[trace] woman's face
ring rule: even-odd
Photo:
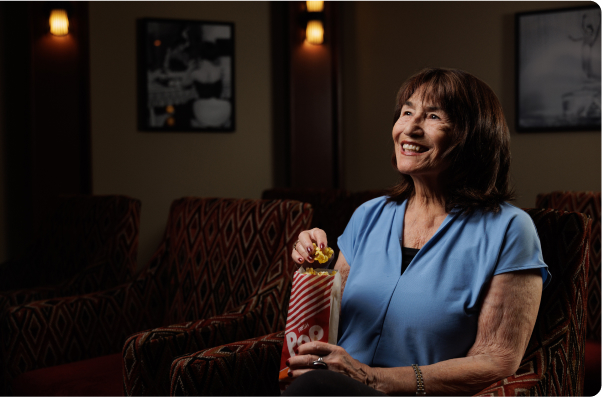
[[[443,157],[451,142],[450,133],[452,125],[447,114],[436,103],[423,102],[423,90],[419,89],[402,105],[400,116],[393,127],[392,136],[394,141],[397,166],[399,172],[412,176],[416,182],[416,177],[436,177],[450,165]]]

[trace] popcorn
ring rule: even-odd
[[[325,263],[331,258],[334,253],[333,249],[329,247],[326,247],[322,250],[319,249],[315,243],[313,243],[313,244],[315,251],[314,258],[321,264]]]
[[[322,276],[333,276],[338,272],[335,270],[331,270],[319,269],[315,270],[314,268],[308,268],[306,269],[302,267],[300,267],[298,271],[301,274],[315,275]]]

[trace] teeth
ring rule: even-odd
[[[408,150],[412,151],[419,152],[421,151],[420,147],[415,145],[409,144],[403,144],[403,148],[404,150]]]

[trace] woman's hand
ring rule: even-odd
[[[327,369],[344,374],[365,384],[370,386],[374,386],[374,371],[371,367],[356,360],[349,355],[342,347],[322,342],[309,342],[299,346],[297,354],[289,359],[288,365],[290,369],[289,372],[289,378],[294,379],[309,371],[316,370],[316,367],[312,363],[321,356],[323,362],[327,365]]]
[[[313,263],[315,251],[313,244],[322,249],[328,246],[328,243],[326,233],[321,229],[315,228],[313,229],[304,231],[300,233],[291,256],[297,265],[301,265],[306,262]],[[333,255],[325,266],[328,266],[335,256]]]

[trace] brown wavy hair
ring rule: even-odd
[[[398,92],[393,123],[400,117],[402,105],[418,90],[423,90],[423,99],[439,106],[446,112],[452,124],[451,133],[451,147],[444,153],[444,157],[449,160],[450,166],[444,171],[446,184],[444,188],[445,208],[448,213],[453,209],[468,213],[476,209],[493,212],[499,211],[501,202],[515,199],[514,191],[510,183],[510,135],[501,104],[492,89],[485,83],[469,73],[460,70],[436,68],[429,68],[422,70],[404,83]],[[400,173],[399,182],[387,191],[388,202],[400,203],[414,195],[414,180],[408,175]],[[397,169],[395,149],[392,158],[392,165]]]

